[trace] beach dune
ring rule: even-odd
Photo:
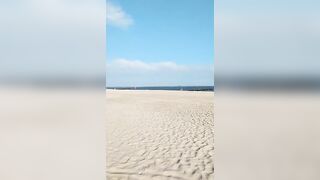
[[[107,179],[136,179],[141,180],[148,179],[183,179],[187,180],[200,179],[204,180],[213,178],[213,152],[214,148],[213,143],[213,100],[214,92],[170,91],[123,90],[106,90],[106,112],[107,114],[106,121]]]

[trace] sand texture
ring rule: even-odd
[[[107,90],[107,105],[106,107],[107,117],[106,121],[107,179],[125,179],[140,180],[167,179],[200,180],[213,179],[213,152],[214,148],[213,143],[213,92],[207,92],[167,91],[129,91]]]

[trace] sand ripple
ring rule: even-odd
[[[195,179],[200,180],[212,179],[213,175],[213,100],[213,92],[190,92],[168,91],[107,91],[107,129],[107,175],[108,179],[136,179],[141,180],[148,179],[164,179],[173,180],[180,179],[191,180]]]

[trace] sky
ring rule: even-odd
[[[236,80],[236,78],[241,77],[285,78],[294,78],[304,76],[308,78],[320,78],[320,60],[319,62],[320,53],[319,49],[320,45],[320,10],[319,12],[320,1],[312,0],[307,0],[303,1],[297,0],[288,0],[278,1],[274,0],[264,1],[244,0],[240,1],[236,0],[215,1],[215,77],[227,77]]]
[[[261,73],[266,76],[279,75],[291,76],[299,74],[303,74],[320,77],[320,50],[320,15],[319,11],[320,1],[312,0],[306,0],[302,2],[297,0],[286,0],[282,1],[226,0],[215,2],[215,14],[213,18],[213,0],[197,0],[108,0],[106,9],[106,0],[0,0],[0,7],[0,77],[50,77],[55,76],[83,78],[90,76],[105,76],[105,69],[107,73],[106,81],[108,86],[171,85],[208,85],[213,84],[213,63],[215,70],[215,77],[226,75],[237,77],[244,75],[254,76]],[[214,56],[213,58],[213,35],[215,39]]]
[[[201,3],[196,0],[173,1],[169,0],[107,0],[107,77],[106,75],[107,86],[166,86],[201,85],[213,85],[213,55],[214,21],[213,10],[213,0],[202,0]]]
[[[99,77],[105,77],[105,50],[106,46],[105,33],[106,29],[105,24],[106,15],[105,0],[30,0],[26,1],[18,0],[0,0],[0,47],[1,51],[0,56],[0,78],[7,78],[17,79],[26,78],[30,79],[39,78],[74,78],[79,79]]]

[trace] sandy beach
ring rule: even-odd
[[[105,145],[105,111],[104,107],[105,103],[105,95],[103,89],[89,89],[57,87],[55,88],[50,87],[0,86],[0,143],[1,147],[0,160],[0,180],[16,180],[20,179],[29,180],[86,180],[90,179],[101,180],[105,179],[105,166],[106,162]]]
[[[107,179],[136,179],[140,180],[161,179],[180,179],[189,180],[200,179],[204,180],[213,178],[213,155],[214,151],[213,130],[213,92],[166,91],[152,91],[106,90],[106,111],[107,115],[106,120],[106,125]]]

